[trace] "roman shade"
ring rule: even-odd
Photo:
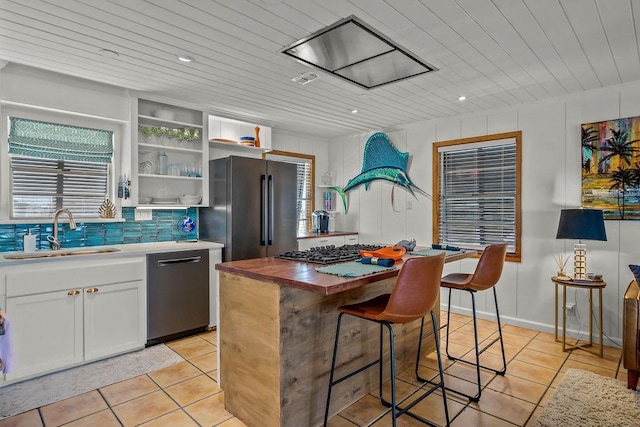
[[[111,163],[113,154],[113,132],[109,131],[33,120],[14,117],[10,117],[9,146],[9,153],[15,155],[61,160],[101,163]]]

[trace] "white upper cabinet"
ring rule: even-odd
[[[208,124],[204,112],[145,99],[133,98],[131,109],[132,113],[131,124],[132,146],[130,152],[123,155],[123,171],[130,170],[129,176],[131,177],[130,200],[123,199],[123,206],[142,206],[146,205],[165,206],[205,206],[208,201],[208,154],[209,146],[207,142]],[[185,195],[201,198],[199,202],[184,199]]]
[[[271,128],[253,123],[239,121],[210,115],[208,118],[208,136],[211,152],[211,158],[217,158],[226,157],[230,155],[236,155],[250,157],[260,157],[262,153],[271,150]],[[259,143],[255,144],[256,138],[259,139]]]

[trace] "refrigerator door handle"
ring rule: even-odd
[[[261,183],[260,187],[261,195],[260,207],[261,205],[260,214],[260,246],[267,246],[267,236],[266,236],[268,228],[268,212],[266,208],[267,198],[268,189],[267,188],[267,176],[263,174],[261,177]]]
[[[269,218],[268,245],[273,245],[274,232],[275,212],[275,189],[273,177],[272,175],[269,175],[268,178],[269,189],[268,198]]]

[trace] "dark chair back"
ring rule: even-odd
[[[383,312],[376,316],[378,320],[384,320],[394,323],[404,323],[422,318],[431,311],[438,298],[445,255],[445,253],[433,256],[410,258],[405,261],[398,275],[386,307]]]
[[[501,276],[505,260],[507,249],[507,243],[503,244],[496,244],[487,246],[484,250],[481,256],[469,285],[472,288],[477,291],[488,289],[495,285],[499,280]]]

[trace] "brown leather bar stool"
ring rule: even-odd
[[[425,419],[408,411],[414,406],[436,390],[441,388],[447,426],[449,425],[449,419],[437,330],[437,321],[433,309],[439,295],[439,288],[444,262],[444,253],[436,256],[412,258],[406,260],[400,271],[390,294],[384,294],[364,302],[338,307],[339,314],[338,318],[324,421],[324,426],[327,425],[332,390],[333,386],[367,369],[379,364],[379,387],[380,399],[383,405],[391,408],[393,426],[396,426],[397,417],[404,414],[428,424],[433,424]],[[392,324],[402,324],[421,319],[420,339],[418,345],[418,361],[420,357],[420,349],[425,317],[427,313],[431,313],[441,382],[436,383],[429,389],[405,408],[398,407],[396,399],[395,378],[394,334]],[[344,314],[375,322],[380,324],[380,351],[378,359],[335,380],[334,377],[340,331],[341,321]],[[391,403],[383,397],[382,388],[383,356],[383,326],[389,330],[391,389]]]
[[[488,245],[484,250],[473,274],[457,273],[450,274],[442,278],[441,287],[450,289],[449,293],[447,311],[446,340],[446,354],[449,359],[469,364],[476,367],[478,391],[476,395],[472,396],[455,390],[449,390],[466,397],[470,400],[476,402],[480,399],[482,387],[480,377],[480,368],[492,371],[499,375],[504,375],[506,371],[506,363],[496,291],[495,286],[501,276],[507,250],[507,244]],[[468,292],[471,295],[475,345],[475,363],[451,356],[448,351],[451,298],[451,289],[456,289]],[[479,347],[476,312],[475,292],[487,290],[491,288],[493,289],[498,327],[498,336],[480,350]],[[480,365],[480,355],[499,340],[504,364],[502,369],[495,369]]]

